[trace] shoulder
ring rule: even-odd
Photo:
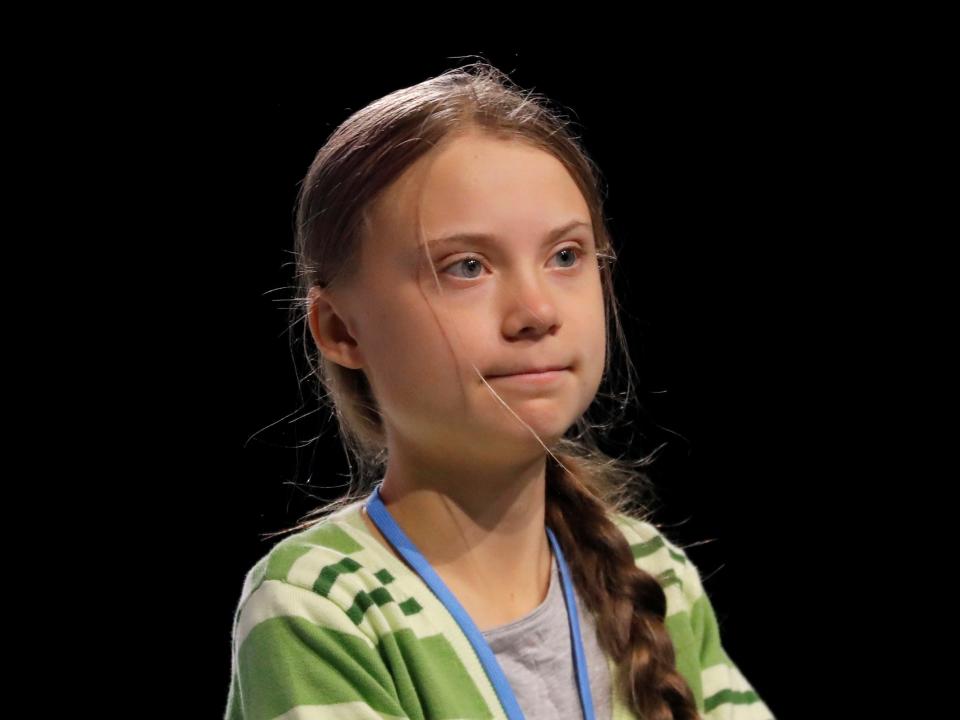
[[[672,540],[665,532],[649,521],[619,512],[609,516],[627,540],[637,566],[654,576],[663,588],[667,598],[667,615],[689,610],[703,592],[699,572],[684,549]]]
[[[264,718],[301,717],[301,713],[312,713],[317,717],[406,717],[381,652],[381,638],[394,630],[393,624],[379,616],[372,623],[366,610],[383,599],[370,589],[381,581],[367,567],[361,533],[346,519],[334,513],[274,544],[247,572],[233,624],[231,689],[228,700],[228,717]]]
[[[637,566],[654,575],[664,589],[667,602],[665,624],[674,644],[677,668],[686,679],[694,693],[701,716],[713,720],[740,718],[773,718],[772,714],[723,647],[718,619],[712,603],[703,586],[700,572],[685,550],[675,543],[661,530],[650,522],[622,514],[615,514],[610,517],[627,539]]]
[[[653,523],[624,513],[611,513],[610,518],[620,530],[627,540],[635,559],[641,564],[666,570],[684,570],[689,562],[686,552]]]
[[[352,507],[323,518],[312,526],[278,541],[252,565],[245,575],[235,617],[236,632],[242,637],[247,629],[271,617],[296,615],[318,622],[346,625],[355,610],[356,596],[371,585],[379,583],[358,559],[366,548],[363,534],[357,532],[345,515]]]

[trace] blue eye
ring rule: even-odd
[[[475,263],[474,267],[482,267],[482,265],[479,265],[480,261],[477,257],[473,256],[469,256],[448,265],[442,272],[446,272],[447,269],[461,265],[465,263]],[[466,279],[474,279],[473,277],[465,278]]]
[[[467,263],[481,263],[481,259],[473,255],[469,255],[458,260],[444,267],[440,272],[445,272],[451,268]],[[585,252],[578,246],[569,246],[560,249],[555,253],[553,257],[569,251],[575,251],[574,259],[579,260]],[[476,279],[477,275],[465,278],[461,277],[460,279]],[[575,265],[567,265],[566,268],[570,268],[575,267]]]

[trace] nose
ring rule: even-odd
[[[556,331],[562,323],[557,306],[548,287],[548,281],[543,277],[505,283],[506,291],[509,295],[504,301],[507,309],[504,319],[504,333],[512,336],[526,334],[542,334]]]

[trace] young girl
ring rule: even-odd
[[[359,110],[338,127],[315,157],[298,196],[296,242],[305,319],[317,351],[316,374],[330,400],[345,442],[362,469],[360,484],[338,501],[314,511],[248,571],[234,619],[232,670],[225,720],[352,718],[647,718],[768,720],[774,716],[721,646],[716,616],[691,559],[653,524],[638,499],[647,482],[637,462],[608,457],[597,448],[585,417],[609,368],[609,320],[624,343],[612,290],[612,243],[604,222],[599,174],[558,115],[487,64],[471,64],[390,94]]]

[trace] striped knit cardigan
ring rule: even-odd
[[[503,719],[507,716],[473,648],[451,614],[416,573],[403,564],[373,536],[361,517],[361,500],[324,517],[317,525],[280,540],[247,572],[234,616],[232,636],[232,668],[224,720],[415,719]],[[722,647],[717,619],[696,567],[685,554],[650,523],[618,513],[611,517],[629,542],[636,564],[659,579],[667,598],[666,628],[674,643],[678,669],[692,688],[703,720],[772,720],[772,713]],[[617,693],[615,664],[607,657],[613,687],[612,720],[636,720]]]

